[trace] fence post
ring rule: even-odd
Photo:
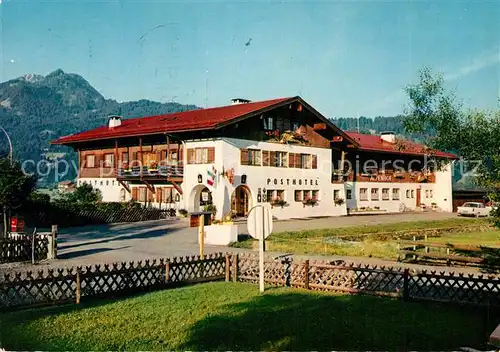
[[[51,232],[52,247],[51,245],[52,258],[50,259],[57,259],[57,239],[58,225],[52,225]]]
[[[225,281],[228,282],[230,281],[230,255],[231,254],[227,253],[225,255]]]
[[[76,271],[76,304],[80,304],[81,294],[81,272],[80,268],[77,268]]]
[[[232,267],[233,273],[233,282],[237,282],[237,276],[238,258],[238,254],[234,254],[233,256],[232,254],[233,260],[233,269]]]
[[[309,284],[309,261],[308,259],[304,261],[305,281],[305,289],[309,290],[310,289]]]
[[[405,270],[404,268],[403,280],[404,278],[403,285],[403,298],[405,301],[409,300],[409,285],[410,275],[409,270],[407,267]]]
[[[169,262],[167,261],[165,265],[165,283],[169,283]]]

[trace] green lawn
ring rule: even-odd
[[[425,229],[434,229],[447,228],[460,229],[465,227],[487,225],[491,224],[488,219],[464,218],[456,218],[433,221],[425,221],[405,222],[375,225],[354,226],[337,228],[275,233],[269,237],[266,249],[270,251],[281,252],[289,252],[297,254],[326,255],[363,256],[395,260],[398,252],[397,240],[391,239],[392,233]],[[428,239],[433,242],[464,243],[490,246],[500,243],[499,231],[467,232],[443,234],[444,236]],[[253,240],[248,240],[233,244],[234,247],[247,248],[255,247],[257,242]]]
[[[378,297],[337,295],[292,289],[268,289],[264,295],[259,295],[257,285],[219,282],[161,291],[118,301],[103,300],[88,304],[14,312],[0,315],[0,340],[4,349],[12,350],[259,350],[455,350],[462,346],[484,348],[483,343],[499,321],[500,316],[477,309],[430,303],[407,302]]]

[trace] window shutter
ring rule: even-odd
[[[164,202],[163,196],[163,192],[164,188],[157,188],[156,191],[156,199],[158,203],[160,203]]]
[[[270,152],[265,150],[263,151],[262,152],[262,158],[263,156],[262,165],[265,166],[269,166],[270,164]]]
[[[153,202],[154,194],[151,190],[147,189],[147,196],[148,202]]]
[[[312,169],[317,169],[317,155],[312,155]]]
[[[301,154],[298,154],[298,153],[294,155],[295,157],[295,168],[302,168],[301,161]]]
[[[137,152],[133,152],[132,155],[132,160],[130,161],[133,161],[137,163],[138,158],[138,154]]]
[[[241,149],[241,165],[248,165],[249,163],[249,154],[247,149]]]
[[[191,148],[192,149],[187,149],[187,160],[188,164],[194,164],[195,154],[195,150]]]
[[[296,167],[295,166],[295,154],[293,153],[289,153],[288,159],[289,163],[289,167],[292,168]]]
[[[209,147],[208,150],[208,163],[214,163],[215,159],[215,148],[213,147]]]
[[[132,188],[132,199],[136,201],[138,200],[138,188]]]

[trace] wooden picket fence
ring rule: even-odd
[[[296,287],[312,290],[328,291],[355,294],[366,294],[399,298],[407,300],[425,300],[477,305],[491,305],[500,306],[500,276],[496,275],[465,274],[461,273],[429,271],[412,271],[408,269],[382,266],[379,267],[361,264],[334,263],[326,261],[311,261],[307,260],[295,261],[288,258],[276,259],[267,256],[265,263],[265,282],[270,285]],[[232,256],[231,275],[234,281],[258,282],[259,274],[259,263],[258,256],[253,253],[243,253]]]
[[[0,307],[7,309],[74,302],[79,303],[83,300],[100,297],[130,294],[167,288],[185,284],[221,280],[225,278],[226,259],[224,253],[209,254],[203,258],[196,256],[169,259],[149,260],[125,263],[118,263],[61,269],[52,269],[45,271],[4,274],[3,278],[0,278]]]
[[[220,280],[257,283],[259,274],[258,267],[258,256],[253,253],[226,254],[218,253],[203,257],[197,256],[179,258],[67,268],[44,271],[7,274],[0,278],[0,308],[7,309],[74,302],[79,303],[93,298],[123,295],[175,287],[181,285]],[[295,261],[288,258],[277,258],[267,257],[265,263],[265,281],[267,285],[280,286],[353,294],[366,294],[413,300],[425,300],[477,305],[500,306],[500,276],[469,275],[440,272],[412,272],[408,269],[318,261]]]
[[[33,242],[32,235],[25,235],[0,239],[0,263],[15,262],[28,261],[32,260],[33,254],[35,261],[47,259],[49,248],[48,246],[50,234],[36,234]],[[34,254],[31,248],[34,241]]]
[[[160,209],[151,207],[153,208],[136,208],[128,209],[128,208],[112,210],[102,210],[100,209],[87,211],[83,210],[77,214],[78,217],[86,219],[92,219],[93,222],[102,223],[136,222],[138,221],[157,220],[166,219],[175,215],[175,211],[171,211],[170,209]]]

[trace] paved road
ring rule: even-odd
[[[150,221],[137,223],[127,223],[110,225],[88,226],[61,230],[58,239],[58,260],[37,265],[38,269],[50,266],[64,267],[78,265],[144,260],[150,258],[156,258],[195,255],[200,251],[197,242],[197,229],[188,227],[188,221],[185,219],[177,220]],[[360,216],[338,217],[283,221],[277,221],[274,226],[274,232],[294,230],[340,227],[369,224],[378,224],[422,220],[435,220],[455,217],[455,214],[445,213],[406,213],[393,215]],[[390,265],[395,263],[373,258],[319,257],[315,259],[345,259],[350,261],[384,265]],[[205,253],[233,251],[243,251],[245,250],[218,246],[206,246]],[[239,223],[239,233],[246,233],[246,223]],[[1,265],[0,271],[8,270],[14,265]],[[29,267],[22,265],[25,270]]]

